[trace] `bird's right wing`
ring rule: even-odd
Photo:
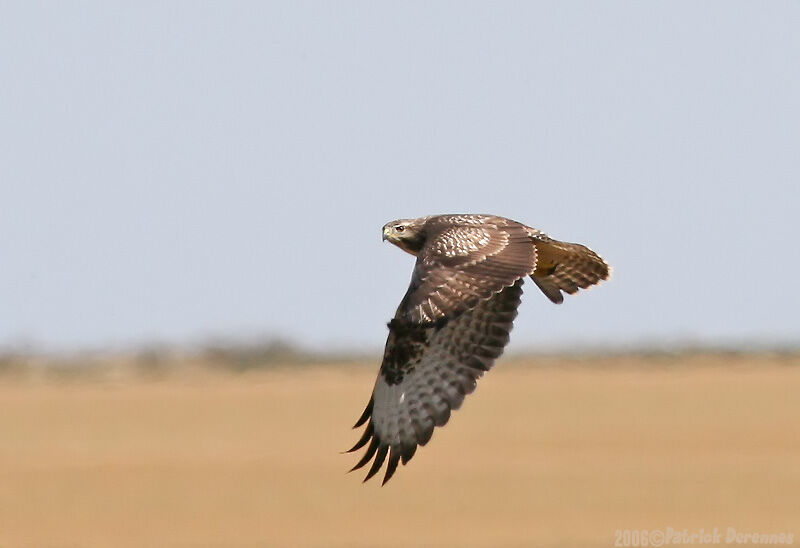
[[[454,318],[433,326],[427,326],[395,320],[391,322],[384,358],[370,401],[355,427],[367,424],[363,436],[350,451],[355,451],[369,443],[366,452],[353,469],[361,468],[375,457],[365,481],[377,473],[388,456],[388,464],[383,483],[392,477],[401,459],[404,465],[412,458],[418,445],[425,445],[431,437],[435,426],[443,426],[449,419],[451,411],[459,408],[465,396],[475,389],[477,379],[492,366],[507,344],[520,301],[522,280],[518,280],[510,286]]]

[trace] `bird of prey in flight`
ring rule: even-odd
[[[452,410],[458,409],[466,395],[474,391],[477,379],[490,369],[507,344],[520,300],[523,280],[528,276],[553,303],[562,303],[564,293],[573,294],[609,278],[609,265],[596,253],[583,245],[555,240],[538,230],[509,219],[492,215],[459,214],[430,216],[392,221],[383,227],[383,238],[416,257],[410,285],[391,321],[382,364],[369,403],[354,427],[366,426],[363,436],[348,452],[367,446],[366,452],[352,470],[360,468],[374,458],[364,482],[376,474],[389,457],[383,484],[391,478],[401,460],[404,465],[412,458],[418,445],[425,445],[431,438],[434,427],[446,425]]]

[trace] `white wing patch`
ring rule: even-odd
[[[489,243],[491,236],[484,228],[459,226],[446,230],[435,240],[432,251],[436,254],[451,258],[458,256],[466,256],[474,252],[478,251]]]

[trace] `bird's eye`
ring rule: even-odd
[[[405,228],[403,225],[398,225],[396,226],[395,227],[395,231],[399,232],[403,232]]]

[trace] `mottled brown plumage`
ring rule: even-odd
[[[520,301],[523,279],[528,275],[553,303],[563,302],[562,291],[571,294],[609,277],[609,267],[597,254],[582,245],[557,241],[537,230],[503,217],[465,214],[432,216],[394,221],[383,227],[383,238],[417,257],[409,288],[389,325],[390,331],[381,368],[369,403],[355,427],[366,425],[365,432],[350,452],[370,444],[353,471],[374,459],[365,481],[377,473],[388,456],[388,463],[383,483],[392,477],[400,460],[405,465],[419,446],[428,443],[435,426],[442,426],[448,421],[451,411],[459,408],[465,396],[474,390],[478,378],[492,366],[507,344]]]

